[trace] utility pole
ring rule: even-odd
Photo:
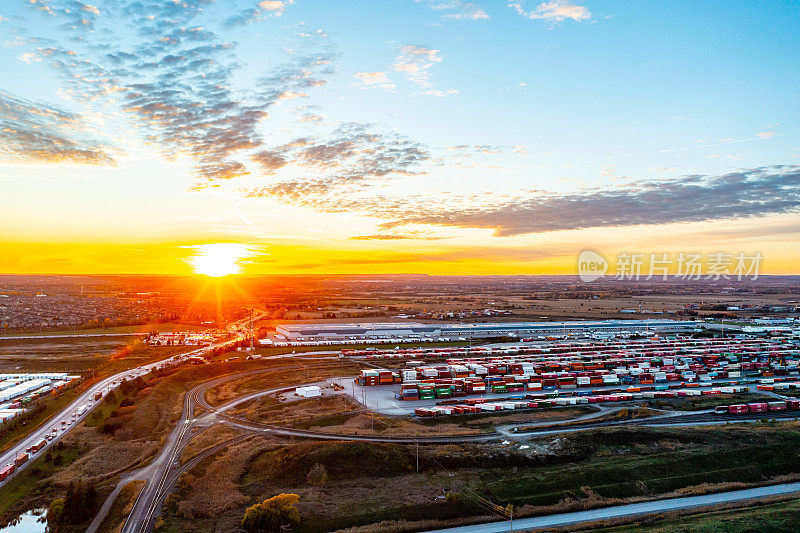
[[[419,473],[419,441],[417,441],[416,444],[416,472]]]

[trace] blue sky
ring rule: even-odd
[[[333,246],[340,252],[400,254],[393,270],[425,270],[420,261],[403,261],[409,247],[461,253],[513,273],[515,254],[528,251],[516,266],[522,272],[534,272],[560,257],[563,264],[603,229],[611,250],[657,242],[664,230],[704,235],[689,243],[702,247],[717,228],[751,227],[758,233],[730,246],[797,250],[796,237],[800,143],[800,30],[800,4],[788,2],[688,2],[387,0],[334,2],[265,0],[117,0],[92,3],[73,0],[6,1],[0,8],[0,70],[9,74],[0,81],[6,135],[0,136],[0,187],[15,201],[0,216],[7,242],[190,243],[237,239],[262,252],[272,246]],[[641,236],[630,242],[613,238],[621,227]],[[17,255],[7,268],[36,263]],[[649,222],[646,213],[652,200],[658,203]]]

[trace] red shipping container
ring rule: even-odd
[[[765,403],[752,403],[747,405],[748,408],[751,413],[755,413],[766,412],[768,409],[768,405]]]

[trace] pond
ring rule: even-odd
[[[27,512],[18,517],[18,519],[10,525],[4,528],[0,528],[0,533],[44,533],[46,530],[46,524],[44,521],[45,509],[40,509]]]

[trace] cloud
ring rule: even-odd
[[[385,220],[379,227],[379,234],[406,234],[396,229],[406,226],[426,225],[473,229],[490,229],[498,237],[566,230],[644,225],[656,225],[717,220],[734,220],[800,212],[800,165],[755,168],[717,176],[690,175],[667,181],[661,180],[635,182],[627,187],[608,190],[593,189],[564,194],[537,192],[513,196],[484,194],[439,197],[430,194],[391,196],[354,194],[370,185],[371,181],[356,181],[350,194],[341,194],[343,184],[322,180],[301,180],[284,182],[249,192],[251,196],[269,196],[322,212],[337,213],[356,213]],[[412,165],[414,172],[423,172]]]
[[[464,2],[460,0],[415,0],[418,2],[423,1],[433,10],[445,12],[442,18],[446,20],[485,20],[490,18],[484,9],[472,2]]]
[[[423,90],[423,94],[435,96],[444,96],[457,93],[456,89],[449,89],[444,91],[436,89],[430,79],[431,75],[430,70],[434,65],[442,61],[439,50],[434,49],[418,45],[407,45],[400,48],[400,52],[393,65],[394,70],[402,73],[412,82]]]
[[[299,137],[288,143],[255,153],[252,158],[266,174],[271,175],[289,165],[299,168],[305,177],[281,181],[250,192],[249,196],[269,196],[297,202],[331,194],[339,197],[342,191],[349,188],[369,186],[374,180],[395,175],[410,175],[420,173],[419,165],[430,157],[426,148],[399,134],[378,132],[369,124],[348,123],[339,126],[326,137]]]
[[[572,3],[567,0],[552,0],[546,1],[538,5],[535,9],[531,10],[527,9],[526,0],[510,0],[509,5],[520,15],[529,19],[540,19],[555,23],[560,23],[566,20],[571,20],[579,22],[585,22],[592,19],[592,14],[588,8]]]
[[[396,240],[441,240],[446,238],[444,237],[434,235],[429,232],[419,231],[408,231],[403,233],[381,233],[366,235],[359,235],[350,237],[350,240],[360,240],[369,241],[373,240],[377,241]]]
[[[775,132],[771,131],[765,131],[767,132],[762,132],[756,133],[757,136],[762,139],[767,140],[772,138],[775,134]]]
[[[294,0],[263,0],[257,3],[255,7],[246,9],[235,15],[230,16],[224,21],[223,26],[227,28],[232,28],[238,26],[242,26],[262,19],[266,16],[278,17],[283,15],[285,8],[293,4]]]
[[[454,227],[491,229],[500,236],[602,227],[660,224],[746,218],[795,212],[800,208],[800,166],[773,166],[740,171],[715,177],[692,175],[669,181],[642,181],[629,188],[612,190],[594,190],[563,195],[541,195],[530,198],[518,198],[488,206],[435,210],[409,210],[397,220],[383,224],[383,229],[390,229],[406,224],[425,224]]]
[[[355,80],[354,87],[363,89],[367,88],[378,87],[391,92],[395,90],[396,86],[388,77],[385,72],[377,71],[379,72],[358,72],[353,75]]]
[[[25,100],[0,90],[0,157],[13,160],[41,163],[65,162],[92,165],[115,165],[109,146],[92,138],[87,125],[81,117],[48,105]]]
[[[103,26],[88,34],[69,25],[64,30],[73,35],[80,31],[80,39],[69,39],[65,45],[53,40],[35,50],[35,57],[46,61],[61,74],[64,93],[89,107],[95,106],[104,114],[110,106],[118,106],[139,129],[146,141],[160,148],[166,156],[187,155],[195,162],[194,172],[201,187],[212,182],[249,174],[241,160],[264,143],[258,126],[268,115],[268,109],[283,100],[307,97],[311,89],[325,85],[333,71],[332,62],[335,55],[322,34],[312,32],[302,35],[284,64],[258,78],[251,89],[236,90],[232,79],[240,66],[235,43],[227,42],[214,32],[200,25],[198,19],[211,4],[206,0],[147,0],[122,0],[103,18],[92,21]],[[76,9],[74,0],[35,0],[33,7],[60,19],[74,21],[77,10],[86,15],[86,9]],[[121,24],[136,29],[129,39],[120,40],[104,26],[118,28]],[[289,3],[262,2],[254,8],[262,12],[276,14]]]

